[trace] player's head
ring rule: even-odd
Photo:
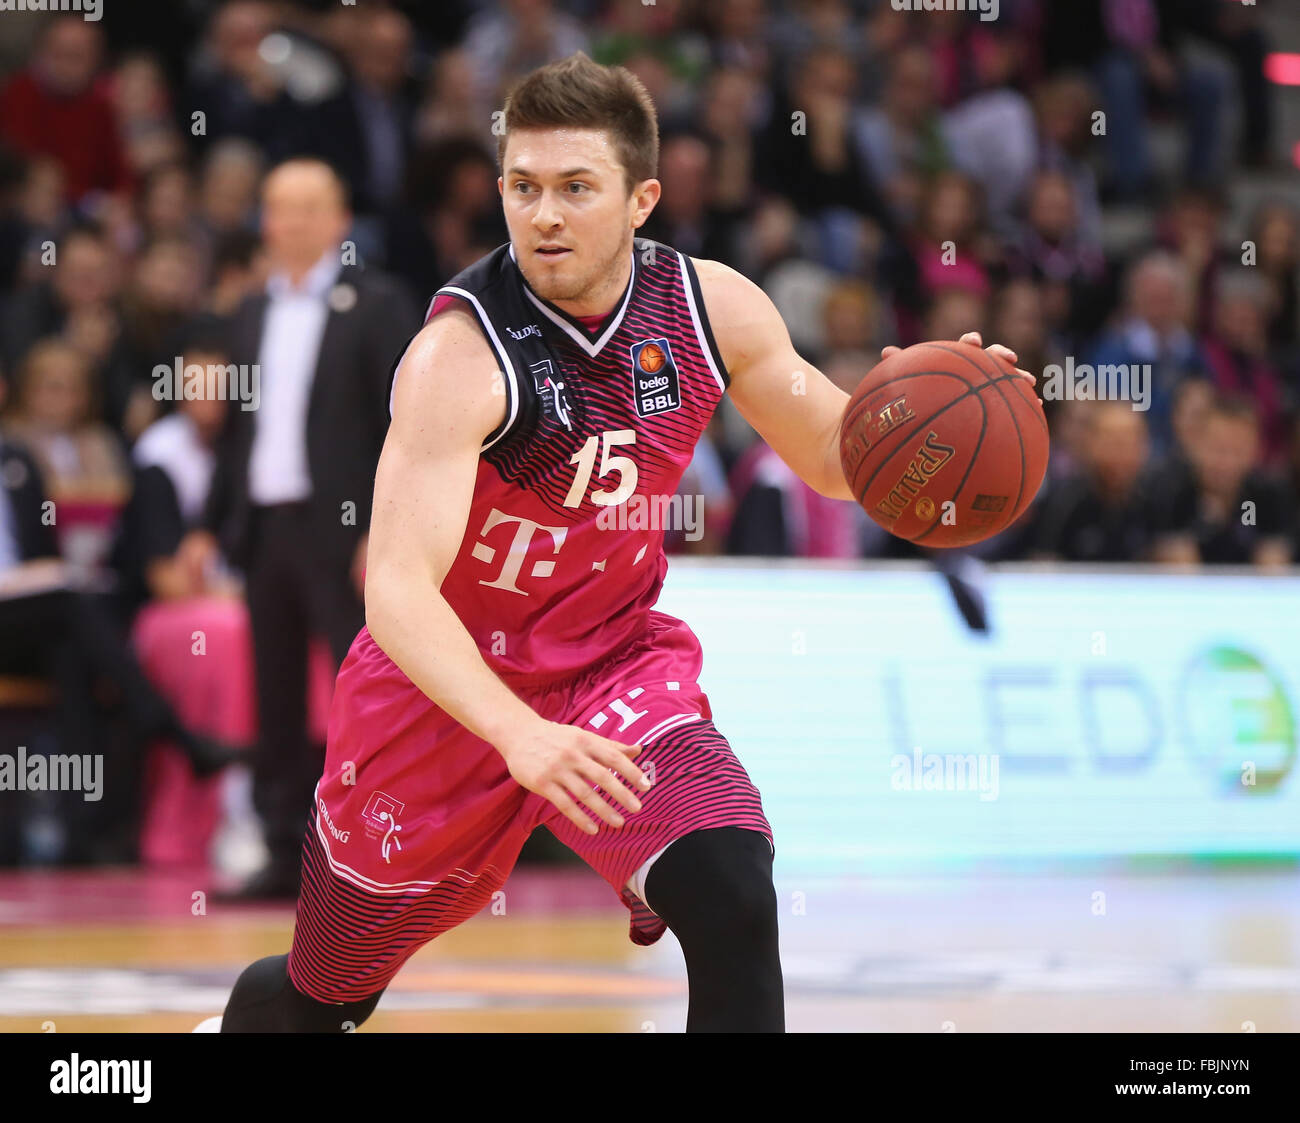
[[[659,197],[657,120],[653,103],[641,82],[625,68],[600,66],[580,53],[527,74],[511,91],[504,104],[504,127],[498,146],[504,214],[519,266],[534,291],[550,301],[575,301],[595,291],[617,273],[630,249],[633,232],[643,224]]]

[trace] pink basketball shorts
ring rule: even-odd
[[[607,881],[630,911],[630,939],[641,946],[657,941],[667,926],[626,884],[644,863],[682,835],[701,829],[736,825],[773,837],[756,789],[725,739],[713,725],[708,700],[696,681],[701,663],[700,645],[685,623],[654,611],[648,633],[569,681],[513,689],[543,718],[592,730],[614,741],[645,746],[635,763],[654,780],[637,813],[622,811],[626,825],[616,829],[600,821],[598,834],[583,833],[543,798],[517,785],[498,752],[431,702],[362,629],[339,672],[330,716],[326,760],[304,846],[302,880],[288,970],[295,987],[321,1001],[354,1001],[381,991],[419,947],[480,911],[503,886],[527,837],[543,824]]]

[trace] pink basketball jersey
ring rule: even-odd
[[[467,531],[441,591],[476,641],[486,662],[509,683],[544,683],[575,675],[646,632],[667,566],[662,546],[665,532],[687,516],[675,489],[729,381],[705,315],[698,279],[690,258],[659,242],[635,239],[629,285],[611,315],[594,330],[536,295],[524,280],[508,243],[480,260],[438,289],[425,321],[454,297],[471,308],[499,363],[507,417],[482,448]]]

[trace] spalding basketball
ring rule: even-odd
[[[657,372],[663,367],[665,360],[665,355],[663,351],[658,345],[652,343],[647,345],[640,351],[639,364],[644,372],[652,374]]]
[[[1007,362],[971,345],[948,341],[919,343],[892,355],[872,369],[850,397],[840,428],[840,452],[844,473],[858,501],[874,521],[897,536],[926,547],[951,548],[979,542],[1010,526],[1024,511],[1039,490],[1047,465],[1049,445],[1047,426],[1035,388]]]

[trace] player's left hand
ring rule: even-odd
[[[984,348],[988,353],[1013,365],[1018,361],[1017,355],[1010,349],[1003,345],[994,344]],[[966,332],[958,341],[977,347],[983,347],[982,336],[978,331]],[[1036,377],[1029,372],[1018,367],[1014,370],[1032,385],[1036,385]],[[882,360],[902,350],[896,346],[887,346],[881,351]]]

